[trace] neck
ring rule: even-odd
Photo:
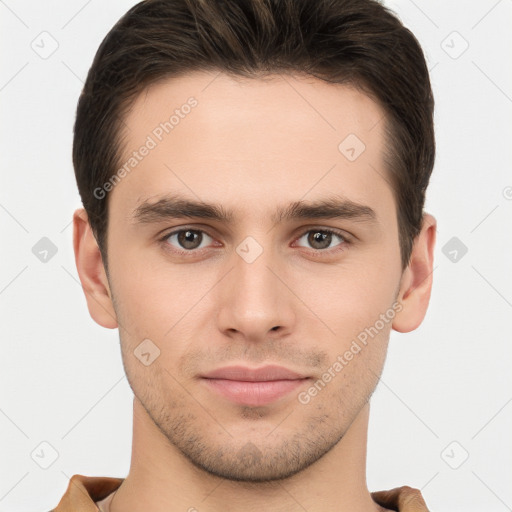
[[[151,512],[197,511],[206,512],[232,512],[236,511],[257,512],[264,510],[270,512],[304,512],[323,512],[327,510],[341,512],[375,512],[384,510],[373,502],[366,485],[366,449],[369,414],[369,403],[364,406],[343,437],[328,453],[304,470],[286,479],[262,483],[230,481],[210,474],[192,464],[179,450],[172,445],[153,422],[139,401],[134,398],[134,411],[132,457],[130,472],[116,492],[110,508],[111,512],[132,512],[143,510]]]

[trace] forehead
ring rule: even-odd
[[[127,175],[111,192],[113,202],[120,200],[133,211],[143,200],[170,192],[181,191],[192,197],[220,203],[228,201],[248,210],[247,198],[252,200],[251,210],[263,208],[270,203],[291,201],[307,197],[313,199],[334,191],[358,202],[372,202],[377,210],[393,203],[383,159],[385,118],[382,108],[368,96],[351,86],[327,83],[314,77],[275,75],[261,79],[233,78],[222,73],[195,72],[154,83],[138,96],[124,120],[126,125],[124,152],[120,164],[128,170]],[[133,157],[144,146],[150,147],[143,157]],[[125,166],[131,160],[133,165]]]
[[[154,127],[152,123],[169,121],[173,114],[177,114],[171,122],[173,131],[186,131],[190,122],[181,122],[188,118],[193,119],[193,130],[204,129],[201,135],[203,141],[213,140],[215,132],[230,131],[231,139],[225,141],[232,155],[235,143],[245,140],[243,157],[248,149],[247,130],[251,129],[251,141],[267,142],[267,149],[275,151],[270,155],[259,154],[258,157],[278,156],[292,147],[294,140],[301,144],[295,146],[310,150],[317,157],[324,153],[326,158],[331,152],[333,143],[350,133],[358,134],[362,139],[369,139],[369,133],[385,118],[381,107],[367,95],[350,85],[329,83],[311,76],[285,75],[271,75],[264,78],[248,78],[229,76],[225,74],[201,71],[186,74],[152,84],[137,97],[125,119],[129,127],[149,133]],[[192,101],[198,104],[190,109],[186,104]],[[287,134],[298,135],[297,131],[303,135],[292,139]],[[279,134],[279,128],[288,128],[287,132]],[[318,136],[325,137],[325,145],[320,141]],[[312,143],[304,148],[303,143],[308,140]],[[291,130],[293,123],[300,123]]]

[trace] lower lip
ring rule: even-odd
[[[286,395],[301,386],[308,379],[261,381],[254,382],[229,380],[225,379],[211,379],[205,378],[204,381],[214,390],[237,404],[252,406],[260,406],[268,404]]]

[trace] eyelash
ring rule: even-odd
[[[339,245],[329,249],[318,249],[306,248],[318,255],[324,253],[331,255],[345,250],[353,243],[350,237],[344,233],[331,228],[309,228],[301,233],[295,240],[300,240],[305,235],[311,232],[320,232],[336,236],[344,240]],[[214,237],[210,235],[206,230],[189,227],[182,227],[182,228],[168,232],[158,240],[163,244],[165,249],[170,251],[174,254],[183,255],[190,255],[195,253],[199,253],[206,248],[185,250],[186,249],[179,249],[173,246],[170,250],[168,240],[171,236],[186,231],[191,231],[204,234],[213,239]]]

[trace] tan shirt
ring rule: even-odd
[[[96,504],[100,512],[110,512],[110,504],[115,494],[115,491],[114,491],[110,494],[104,499],[96,502]]]
[[[66,491],[56,508],[49,512],[109,512],[109,505],[114,495],[114,491],[120,486],[124,479],[107,477],[91,477],[75,474],[70,480]],[[402,512],[429,512],[424,500],[419,490],[406,486],[402,486],[390,490],[371,492],[372,498],[378,504],[391,510]]]

